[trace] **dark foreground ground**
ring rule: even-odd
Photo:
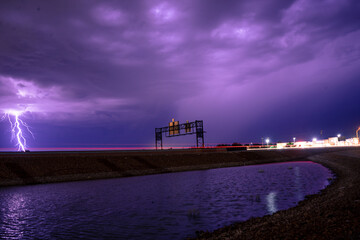
[[[113,152],[55,152],[21,153],[0,153],[0,186],[48,183],[52,182],[73,181],[106,178],[125,177],[159,173],[204,169],[288,161],[309,160],[320,163],[329,168],[337,175],[336,180],[320,194],[310,196],[296,207],[260,218],[255,218],[217,230],[212,233],[204,232],[199,234],[199,239],[360,239],[360,148],[329,148],[327,149],[301,149],[250,151],[226,151],[226,149],[213,150],[163,151]]]

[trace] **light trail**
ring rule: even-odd
[[[25,152],[27,147],[27,143],[26,139],[24,135],[24,130],[31,134],[31,135],[34,139],[34,136],[30,128],[20,117],[24,112],[23,111],[9,110],[7,110],[1,120],[3,120],[7,118],[10,124],[11,132],[11,141],[15,140],[16,142],[16,146],[18,147],[18,151],[20,151]]]

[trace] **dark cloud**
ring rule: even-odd
[[[42,123],[50,133],[54,123],[73,128],[97,125],[99,129],[106,126],[108,130],[92,132],[91,128],[82,131],[84,138],[77,139],[86,142],[87,133],[100,143],[109,141],[120,136],[116,129],[124,136],[131,136],[131,141],[146,142],[152,140],[153,128],[165,124],[172,116],[182,120],[203,119],[208,127],[208,136],[213,142],[220,138],[235,142],[241,134],[241,139],[259,138],[264,129],[254,130],[251,126],[265,117],[269,119],[269,126],[279,126],[275,123],[293,121],[300,111],[305,119],[319,108],[310,108],[317,105],[328,114],[326,119],[320,116],[318,121],[326,121],[324,128],[334,129],[338,123],[338,118],[329,121],[328,116],[343,109],[339,104],[332,105],[322,99],[332,98],[333,92],[321,90],[327,86],[344,89],[341,94],[345,102],[351,101],[353,89],[344,87],[359,78],[360,38],[360,5],[358,1],[310,0],[287,1],[283,0],[261,1],[150,1],[0,1],[0,109],[3,113],[10,108],[32,112],[33,124]],[[283,138],[292,130],[298,133],[302,128],[290,123],[284,130],[279,127],[267,133]],[[308,100],[309,92],[318,94],[314,101]],[[112,131],[108,127],[111,122],[118,125]],[[356,118],[350,111],[346,111],[347,118]],[[299,111],[287,111],[296,104]],[[62,134],[62,142],[71,135]],[[218,126],[230,126],[220,131]],[[5,122],[1,122],[2,128],[6,128]],[[46,143],[39,141],[39,145]]]

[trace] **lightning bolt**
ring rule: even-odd
[[[20,111],[11,110],[7,110],[1,120],[3,120],[7,118],[10,124],[11,132],[11,141],[15,140],[16,142],[16,146],[18,147],[18,151],[22,151],[25,152],[27,147],[27,143],[26,139],[24,135],[24,130],[31,134],[31,135],[34,139],[34,136],[30,128],[20,117],[24,112]]]

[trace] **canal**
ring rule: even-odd
[[[318,163],[303,162],[280,163],[173,173],[114,179],[36,185],[0,188],[0,235],[4,239],[72,239],[76,238],[93,239],[183,239],[187,237],[194,237],[197,230],[213,230],[235,222],[274,213],[278,211],[293,207],[307,195],[317,193],[329,184],[328,179],[333,177],[332,172]]]

